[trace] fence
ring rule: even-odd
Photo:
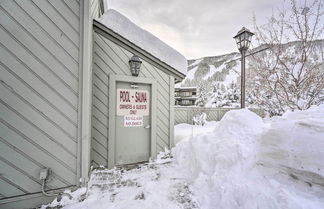
[[[219,121],[223,117],[225,113],[231,110],[237,109],[239,108],[211,108],[197,107],[193,106],[191,107],[175,106],[175,117],[174,119],[175,125],[182,123],[185,123],[192,124],[192,120],[194,116],[199,115],[203,113],[206,113],[207,117],[207,121]],[[258,115],[264,118],[265,112],[261,109],[250,108],[248,109],[254,112]]]

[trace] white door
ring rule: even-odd
[[[117,82],[116,84],[116,133],[115,138],[116,146],[115,157],[116,165],[123,165],[139,163],[148,161],[150,156],[151,128],[151,122],[150,118],[151,112],[151,84],[143,84],[139,83],[135,84],[127,82]]]

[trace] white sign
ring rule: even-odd
[[[149,115],[149,91],[144,90],[128,89],[117,89],[117,115],[121,116],[128,115],[140,115],[145,116]]]
[[[143,116],[139,115],[125,115],[124,118],[124,127],[138,127],[143,126]]]

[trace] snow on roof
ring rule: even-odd
[[[187,71],[187,61],[185,57],[177,51],[169,46],[153,35],[147,31],[142,29],[120,13],[112,9],[108,9],[97,21],[98,21],[107,27],[128,40],[157,58],[161,61],[165,63],[174,68],[185,75]]]

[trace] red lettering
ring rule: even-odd
[[[135,102],[146,103],[147,101],[147,97],[146,92],[136,92],[135,95]]]
[[[120,91],[120,101],[123,102],[130,102],[130,96],[129,91]]]
[[[132,105],[126,105],[120,104],[119,108],[122,109],[132,109]]]
[[[136,109],[143,109],[143,110],[147,109],[146,105],[136,105]],[[133,109],[134,109],[134,108],[133,107]]]

